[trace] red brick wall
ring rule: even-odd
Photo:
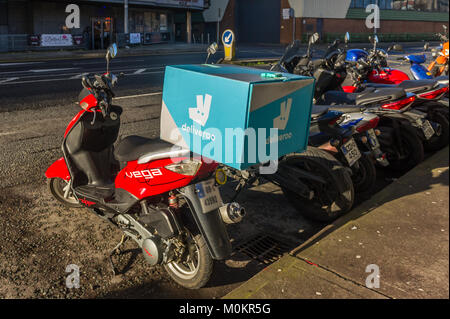
[[[220,22],[220,32],[219,37],[221,37],[223,32],[227,29],[228,29],[234,30],[232,31],[236,33],[237,31],[235,28],[235,4],[236,0],[229,0],[229,2],[222,19]]]
[[[392,33],[396,34],[403,33],[434,33],[442,31],[442,22],[413,21],[403,21],[383,20],[379,23],[381,28],[377,30],[380,33]],[[365,20],[335,19],[324,19],[324,24],[323,31],[326,33],[343,33],[347,32],[354,33],[367,33],[371,32],[365,27]]]

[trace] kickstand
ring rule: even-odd
[[[116,274],[116,268],[114,265],[112,258],[113,255],[116,254],[116,251],[119,250],[120,246],[122,246],[127,240],[128,238],[129,237],[124,234],[123,234],[121,239],[119,243],[112,249],[109,255],[109,259],[112,269],[114,277]]]

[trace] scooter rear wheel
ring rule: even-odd
[[[433,135],[430,139],[423,142],[424,148],[427,151],[436,151],[441,149],[449,144],[449,121],[438,111],[433,111],[427,119],[439,124],[441,127],[441,133],[439,136]]]
[[[375,184],[376,180],[376,170],[375,165],[372,160],[371,157],[363,153],[361,157],[357,162],[359,167],[357,169],[354,165],[352,168],[353,173],[352,175],[352,179],[354,187],[356,193],[366,193],[370,191]]]
[[[66,181],[60,178],[51,178],[47,180],[47,185],[50,192],[57,200],[63,204],[68,207],[72,207],[77,208],[82,206],[78,201],[73,195],[71,190],[69,190],[69,195],[66,199],[64,196],[66,189],[70,185]]]
[[[281,188],[285,196],[297,211],[306,218],[316,221],[323,222],[330,222],[345,214],[352,208],[354,200],[354,190],[353,185],[349,171],[338,161],[333,156],[322,150],[313,147],[309,147],[304,153],[296,153],[287,155],[283,159],[287,165],[294,165],[311,173],[316,174],[328,182],[324,185],[320,185],[315,182],[302,179],[302,182],[308,185],[314,192],[314,197],[310,200],[284,187]],[[343,189],[342,193],[338,189]]]
[[[410,128],[409,126],[401,126],[399,133],[404,153],[402,158],[398,158],[398,154],[394,154],[389,151],[386,151],[388,160],[390,164],[389,167],[394,170],[401,171],[405,172],[411,169],[424,160],[424,148],[422,142],[418,136],[414,128]],[[379,127],[380,131],[384,128]],[[383,150],[383,144],[382,147]]]
[[[206,242],[201,234],[189,235],[189,238],[187,239],[188,245],[191,245],[191,252],[185,256],[183,261],[174,262],[164,265],[166,271],[175,282],[184,287],[190,289],[198,289],[204,286],[209,280],[213,271],[214,260],[212,258],[209,252]]]

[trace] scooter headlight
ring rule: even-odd
[[[183,161],[165,166],[165,169],[180,174],[190,176],[194,176],[198,171],[202,163],[203,162],[193,159],[195,160],[183,160]]]

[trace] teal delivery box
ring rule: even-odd
[[[195,153],[237,169],[244,169],[256,164],[275,160],[288,153],[304,151],[307,147],[314,85],[313,78],[230,65],[186,65],[166,66],[163,91],[161,118],[161,139],[191,150]]]

